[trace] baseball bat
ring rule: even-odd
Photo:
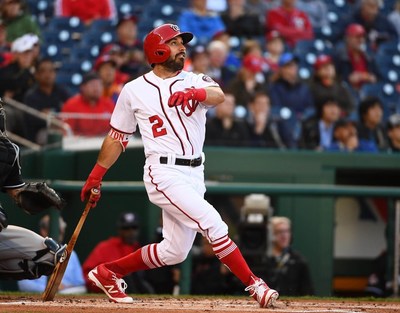
[[[93,188],[89,199],[77,225],[67,245],[65,252],[66,255],[64,259],[59,261],[56,266],[49,278],[46,288],[42,296],[42,301],[53,301],[56,293],[62,280],[64,274],[70,258],[70,256],[73,250],[79,235],[82,227],[91,208],[93,204],[93,197],[99,195],[100,191],[99,189]]]

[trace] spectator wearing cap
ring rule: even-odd
[[[381,151],[386,151],[388,147],[387,139],[386,134],[386,130],[383,124],[383,106],[382,101],[377,97],[371,96],[362,100],[359,105],[359,121],[357,127],[358,136],[360,144],[367,146],[370,146],[370,151],[374,152]]]
[[[23,101],[26,92],[34,83],[34,78],[31,72],[31,68],[33,65],[33,57],[34,59],[33,49],[34,43],[29,36],[23,36],[18,38],[12,43],[11,50],[14,59],[12,63],[0,69],[0,96],[11,98],[21,102]]]
[[[117,14],[116,8],[114,0],[87,0],[83,1],[69,0],[56,0],[54,5],[55,9],[55,16],[70,17],[75,16],[80,18],[86,25],[90,25],[94,19],[101,19],[116,20]]]
[[[246,0],[228,0],[228,8],[225,12],[220,15],[225,25],[226,31],[231,36],[235,36],[239,38],[254,38],[254,36],[261,36],[264,31],[259,16],[248,12],[245,7]]]
[[[246,54],[243,58],[242,62],[242,66],[238,72],[235,77],[228,86],[228,90],[229,90],[234,94],[236,101],[237,105],[242,107],[247,108],[250,101],[252,97],[256,92],[265,91],[267,90],[267,85],[264,79],[263,73],[262,73],[264,61],[260,54],[253,51]]]
[[[400,152],[400,114],[397,113],[392,115],[388,118],[387,129],[387,135],[389,143],[389,152],[396,152],[396,153]]]
[[[301,121],[314,113],[314,104],[311,92],[307,84],[301,81],[300,80],[298,74],[298,60],[296,56],[289,52],[285,52],[281,57],[279,61],[279,68],[276,79],[270,84],[269,93],[272,105],[272,114],[275,119],[281,120],[284,130],[282,136],[283,136],[282,140],[287,148],[295,148],[300,134],[300,129]]]
[[[306,13],[297,9],[296,6],[296,0],[281,0],[281,5],[277,8],[267,11],[266,20],[266,27],[265,32],[268,32],[272,30],[276,30],[280,32],[283,37],[288,45],[292,48],[294,48],[298,40],[308,40],[314,38],[314,34],[312,26],[310,21]]]
[[[316,104],[316,114],[302,122],[301,133],[298,148],[305,149],[322,151],[327,149],[331,146],[332,142],[335,123],[339,120],[341,111],[338,103],[335,98],[327,97],[319,100]]]
[[[189,9],[183,10],[178,18],[178,25],[182,32],[189,32],[193,33],[195,37],[195,41],[194,43],[202,45],[207,45],[218,32],[225,30],[225,26],[221,18],[218,14],[207,9],[207,0],[191,0],[191,5]]]
[[[363,26],[359,24],[351,24],[346,28],[346,32],[344,44],[338,45],[334,56],[335,64],[339,77],[349,84],[357,94],[363,84],[376,82],[378,78],[378,74],[375,63],[371,55],[364,49],[366,41],[365,34],[365,30]]]
[[[122,89],[123,85],[116,81],[117,75],[117,65],[113,58],[109,55],[101,55],[96,61],[94,67],[95,71],[97,72],[103,84],[103,97],[111,99],[115,104]]]
[[[380,12],[380,4],[381,0],[361,0],[359,6],[349,20],[345,25],[354,24],[358,24],[364,27],[366,39],[366,43],[371,50],[375,51],[382,42],[390,41],[398,39],[398,35],[394,27],[388,19],[387,15]]]
[[[26,10],[26,6],[22,4],[24,4],[22,0],[2,0],[0,4],[0,16],[6,28],[7,37],[7,41],[10,43],[22,36],[29,33],[35,34],[40,37],[41,36],[40,29],[38,24]]]
[[[88,136],[104,136],[109,130],[109,119],[115,106],[111,99],[103,97],[103,85],[101,79],[97,73],[92,73],[92,72],[85,75],[82,80],[80,87],[80,92],[67,100],[62,107],[61,116],[70,126],[75,135]]]
[[[297,0],[296,7],[300,10],[306,13],[310,20],[311,24],[314,29],[330,26],[328,15],[328,9],[327,5],[325,1],[319,0]]]
[[[342,116],[348,116],[354,112],[356,101],[346,83],[338,79],[335,66],[332,57],[328,55],[323,54],[318,56],[314,64],[314,70],[313,75],[310,81],[310,89],[315,103],[319,103],[322,98],[329,97],[335,97],[342,111]]]
[[[24,99],[24,103],[30,107],[35,109],[45,114],[49,114],[50,115],[59,113],[64,103],[70,96],[69,91],[63,86],[56,83],[56,68],[54,62],[49,58],[43,58],[38,61],[35,66],[35,72],[34,74],[36,83],[26,93]],[[41,145],[47,144],[48,130],[47,122],[32,115],[28,114],[25,117],[28,130],[27,135],[28,139]]]
[[[277,30],[270,30],[266,35],[265,49],[264,58],[266,67],[265,71],[267,76],[271,79],[274,79],[274,74],[278,71],[279,67],[278,63],[281,56],[285,50],[285,43],[284,39],[281,35]]]
[[[87,279],[87,275],[91,269],[100,264],[110,262],[118,258],[121,258],[132,253],[142,247],[139,241],[140,227],[137,215],[132,212],[122,212],[119,216],[116,223],[116,236],[112,236],[105,240],[98,243],[93,249],[84,262],[82,266],[87,288],[91,292],[101,292],[101,290],[96,287]],[[126,292],[129,293],[150,293],[152,290],[143,279],[143,272],[138,272],[127,276],[124,279],[128,285]]]
[[[277,148],[282,149],[286,148],[282,140],[282,132],[283,130],[280,121],[272,119],[271,112],[271,105],[269,95],[264,91],[260,92],[256,92],[252,97],[248,105],[249,113],[246,121],[250,132],[250,136],[251,146],[256,147]]]
[[[215,108],[215,115],[207,120],[206,130],[205,145],[212,146],[248,146],[250,142],[250,138],[248,129],[243,119],[238,118],[234,115],[236,104],[234,94],[225,91],[225,100]]]
[[[210,62],[209,68],[206,74],[219,83],[222,88],[225,88],[235,75],[235,71],[225,65],[228,55],[228,49],[225,43],[221,41],[217,40],[213,40],[208,44],[207,49],[208,54]]]

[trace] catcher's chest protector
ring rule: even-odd
[[[14,147],[10,141],[6,138],[0,136],[0,187],[3,187],[4,182],[6,178],[10,172],[17,156],[17,152],[16,152]]]

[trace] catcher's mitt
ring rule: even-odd
[[[31,183],[28,183],[21,188],[16,195],[15,200],[18,206],[20,207],[29,214],[33,215],[43,211],[53,206],[61,210],[65,205],[65,201],[56,193],[54,189],[50,188],[45,182],[35,182]]]

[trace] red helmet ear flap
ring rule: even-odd
[[[153,67],[155,63],[156,64],[165,62],[169,58],[171,51],[170,47],[165,43],[168,41],[177,36],[181,36],[183,40],[183,44],[187,44],[193,37],[193,34],[186,32],[181,32],[178,26],[173,24],[165,24],[156,28],[149,33],[144,40],[144,51],[149,64]]]

